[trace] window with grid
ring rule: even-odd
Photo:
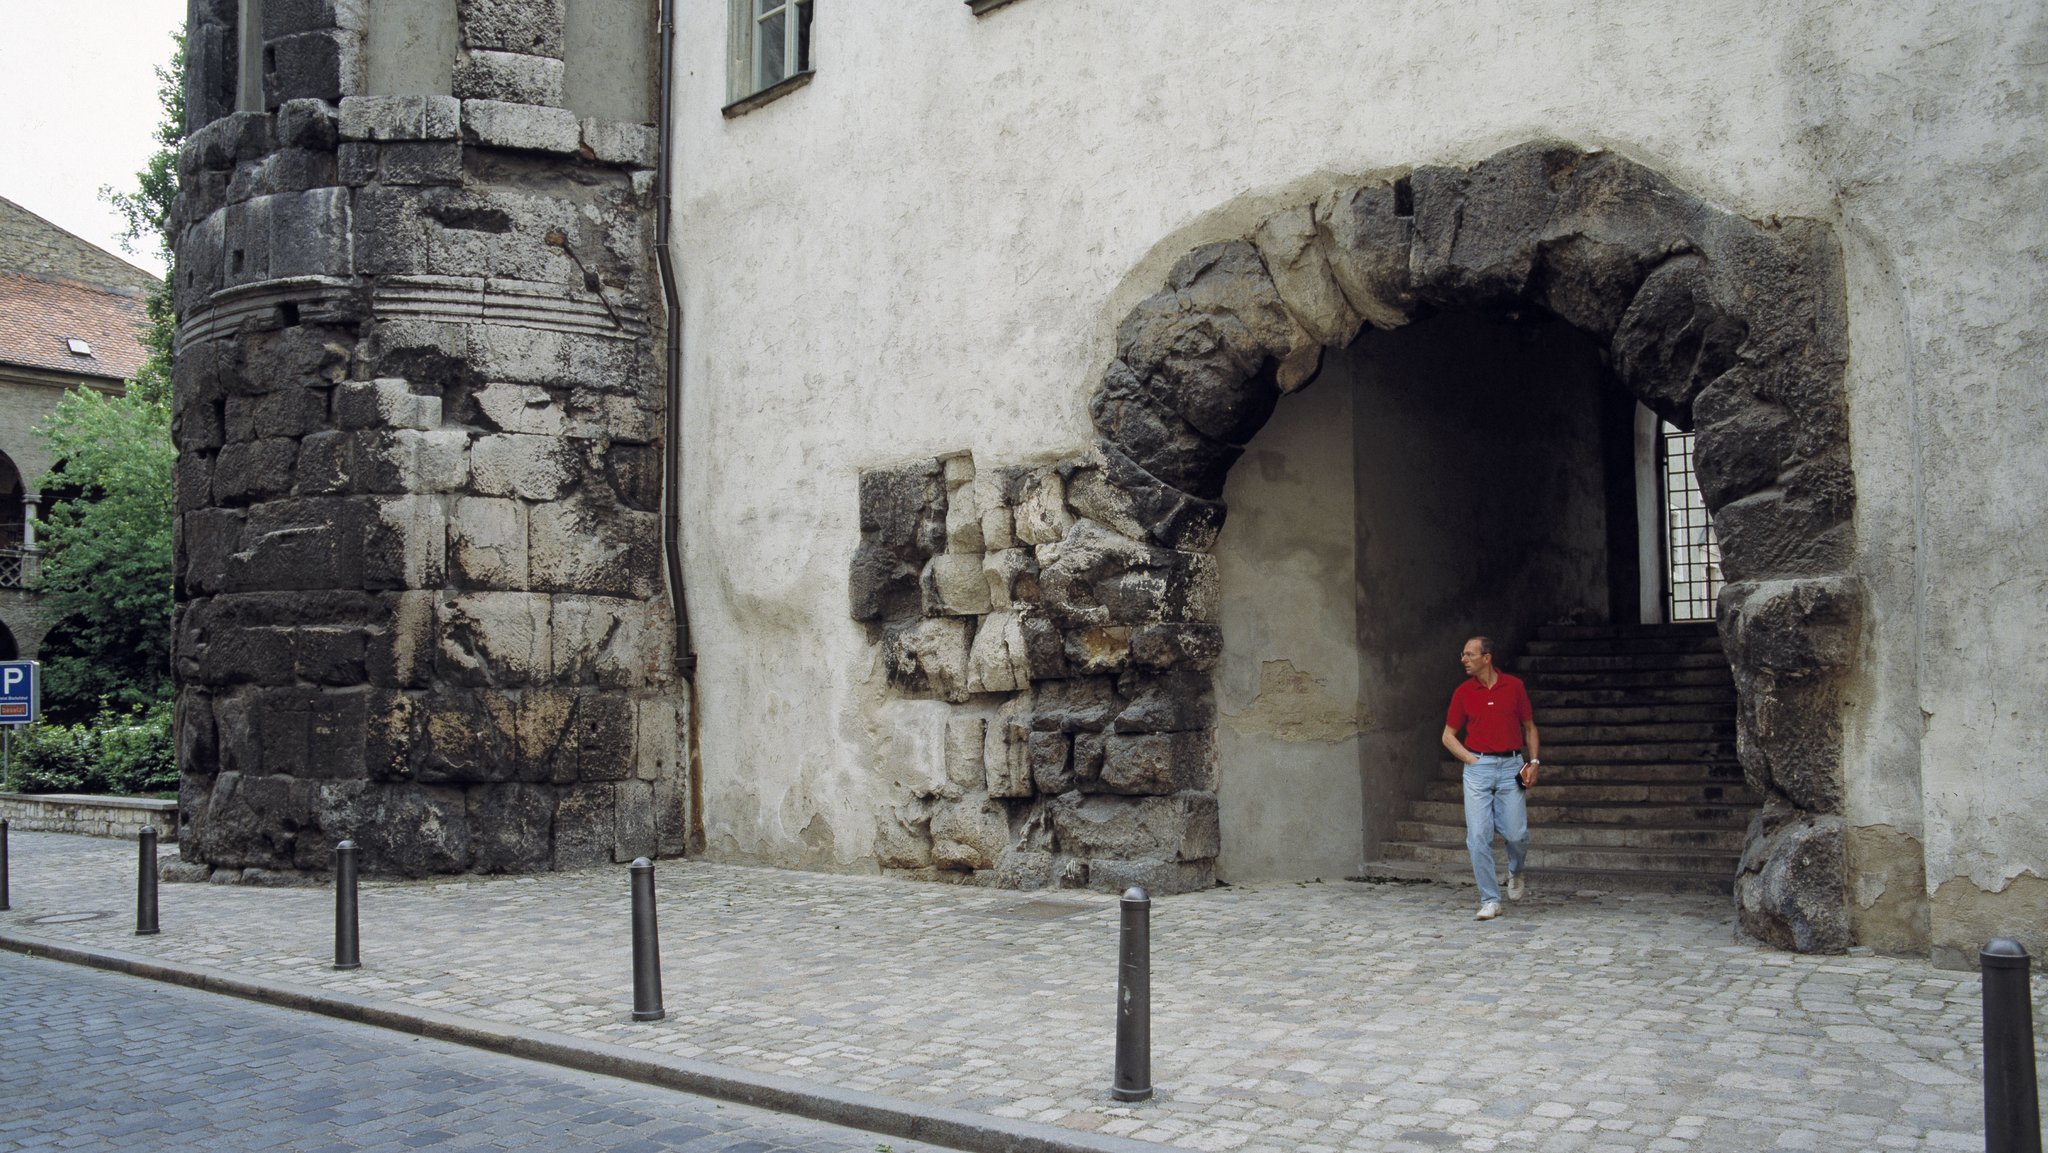
[[[811,37],[813,0],[731,0],[731,56],[729,72],[729,101],[738,102],[811,71]]]
[[[1668,620],[1673,622],[1712,620],[1722,581],[1719,546],[1694,471],[1695,436],[1664,422],[1662,432]]]

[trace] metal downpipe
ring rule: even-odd
[[[683,416],[681,349],[682,319],[678,287],[671,250],[671,215],[673,148],[673,75],[675,52],[675,0],[661,0],[659,35],[658,156],[656,176],[656,224],[655,251],[666,311],[664,368],[667,424],[664,438],[663,549],[665,572],[675,625],[675,658],[677,672],[693,682],[696,661],[686,607],[681,550],[682,446]]]

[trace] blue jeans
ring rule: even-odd
[[[1521,873],[1530,839],[1524,794],[1516,779],[1525,762],[1519,753],[1499,755],[1486,755],[1463,769],[1463,789],[1468,849],[1482,903],[1500,901],[1492,843],[1497,831],[1505,841],[1510,874]]]

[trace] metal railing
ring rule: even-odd
[[[42,550],[15,549],[0,549],[0,589],[33,589],[40,575],[40,567],[43,556]]]

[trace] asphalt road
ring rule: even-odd
[[[934,1147],[320,1017],[52,961],[0,953],[0,1152],[28,1149],[328,1153],[403,1153],[423,1149],[716,1153],[937,1153]]]

